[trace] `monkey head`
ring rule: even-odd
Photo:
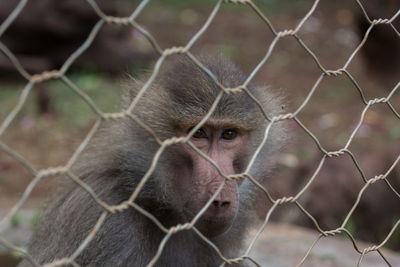
[[[247,196],[241,196],[240,188],[244,182],[225,178],[230,175],[243,173],[256,148],[260,143],[268,122],[257,104],[243,91],[236,93],[224,93],[214,80],[190,59],[183,55],[178,57],[164,69],[161,69],[156,79],[140,100],[134,112],[143,122],[147,123],[161,140],[174,137],[185,137],[191,134],[189,141],[172,145],[166,148],[158,162],[154,177],[158,181],[153,184],[159,187],[155,192],[161,192],[158,197],[162,206],[171,208],[171,217],[180,218],[178,221],[172,220],[171,226],[177,223],[189,222],[202,212],[195,225],[205,236],[212,238],[222,235],[231,227],[240,209],[244,208],[241,198],[249,198],[250,193],[246,190]],[[221,58],[199,58],[225,88],[232,88],[242,85],[245,81],[245,77],[235,65]],[[249,84],[249,89],[263,104],[267,104],[266,112],[277,109],[264,87],[257,88]],[[208,120],[199,125],[219,96],[220,100]],[[138,93],[131,92],[131,100]],[[262,161],[261,168],[268,163]],[[210,201],[208,206],[203,212],[203,208]],[[214,200],[209,200],[215,195]],[[166,218],[163,214],[164,223]]]
[[[130,107],[128,115],[112,121],[98,132],[85,152],[72,170],[104,202],[110,205],[124,204],[133,199],[135,205],[127,205],[103,217],[104,209],[82,185],[70,180],[59,192],[44,213],[28,250],[41,265],[57,259],[70,259],[81,266],[146,266],[159,256],[155,266],[218,266],[223,262],[218,252],[198,235],[198,230],[205,236],[227,257],[237,256],[244,246],[245,234],[255,220],[256,181],[269,176],[273,163],[269,154],[280,146],[285,135],[280,123],[269,124],[269,119],[280,112],[280,99],[267,88],[246,82],[246,78],[233,63],[218,56],[195,56],[209,70],[205,71],[194,62],[191,54],[161,57],[152,80],[147,83],[148,78],[131,82],[125,96],[125,108]],[[166,235],[166,229],[190,222],[190,227],[183,228],[171,235]],[[237,88],[246,84],[245,90],[223,90],[227,88]],[[98,229],[98,217],[105,218]],[[28,266],[28,259],[19,266]],[[87,237],[93,238],[89,244]]]

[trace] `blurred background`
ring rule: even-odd
[[[385,104],[374,105],[368,111],[349,148],[361,168],[362,174],[348,155],[327,159],[315,180],[299,201],[324,230],[335,229],[340,226],[353,205],[364,183],[362,173],[368,179],[386,172],[394,163],[400,154],[400,89],[396,89],[390,100],[395,113]],[[22,156],[37,170],[65,164],[98,118],[85,102],[60,80],[50,80],[35,85],[22,109],[0,138],[1,142]],[[30,1],[0,39],[1,44],[13,53],[27,72],[33,74],[60,68],[67,59],[86,39],[100,18],[85,0],[38,0]],[[134,77],[152,70],[155,62],[160,56],[147,39],[134,27],[107,24],[101,30],[90,47],[73,64],[66,74],[81,90],[88,94],[103,112],[120,112],[120,97],[128,74]],[[370,25],[355,0],[322,1],[297,34],[315,55],[325,69],[335,70],[343,67],[363,38]],[[249,75],[266,54],[274,37],[267,25],[249,6],[224,4],[209,27],[192,48],[192,52],[218,52],[233,60]],[[335,77],[325,77],[297,118],[318,138],[322,147],[328,151],[337,151],[344,147],[359,121],[365,105],[356,87],[346,75]],[[351,61],[347,69],[361,88],[366,100],[386,97],[400,82],[400,19],[398,15],[392,25],[377,25],[371,31],[366,42]],[[253,78],[256,83],[268,85],[282,94],[286,100],[282,113],[294,112],[301,106],[322,72],[310,55],[292,36],[279,40],[267,62]],[[135,20],[154,37],[162,49],[174,46],[185,46],[207,20],[216,2],[211,0],[153,0],[147,5]],[[397,163],[387,178],[394,191],[383,181],[368,187],[346,227],[355,238],[376,244],[383,242],[400,216],[400,167]],[[296,195],[314,174],[323,155],[312,138],[294,122],[290,121],[288,126],[291,138],[277,158],[279,165],[274,175],[264,184],[274,198]],[[63,177],[44,178],[35,188],[22,210],[13,217],[6,239],[16,245],[24,246],[30,233],[34,228],[43,206]],[[17,161],[0,148],[0,219],[19,200],[27,186],[34,177]],[[254,2],[269,19],[277,30],[294,29],[314,4],[312,0],[260,0]],[[0,53],[0,124],[17,104],[19,95],[27,82],[4,53]],[[282,224],[295,224],[316,230],[314,223],[293,204],[284,204],[271,214],[273,220]],[[390,18],[399,12],[400,2],[396,0],[360,1],[371,19]],[[141,1],[131,0],[96,0],[97,4],[107,16],[129,16]],[[4,22],[20,1],[7,0],[0,3],[0,23]],[[400,251],[400,230],[396,229],[384,247]],[[262,220],[270,206],[265,196],[261,196],[257,213]]]

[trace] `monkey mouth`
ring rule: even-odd
[[[232,214],[232,216],[228,215],[222,215],[210,214],[206,211],[197,221],[194,226],[204,235],[209,238],[216,237],[224,233],[230,229],[236,216],[236,213]],[[192,210],[187,207],[185,208],[184,213],[188,221],[190,221],[197,215]]]
[[[216,219],[211,219],[205,218],[203,219],[199,219],[202,221],[208,224],[213,224],[217,225],[220,224],[227,225],[225,224],[230,224],[230,222],[231,220],[226,218]]]
[[[224,233],[229,230],[232,225],[233,219],[234,218],[203,218],[201,217],[196,223],[195,225],[199,230],[201,233],[210,238],[218,236]]]

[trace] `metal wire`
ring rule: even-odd
[[[355,56],[366,43],[372,29],[378,24],[388,24],[393,30],[393,34],[400,38],[399,32],[392,23],[399,16],[400,10],[391,18],[370,19],[365,9],[359,0],[355,0],[366,20],[370,25],[361,41],[340,69],[327,71],[314,52],[303,41],[299,33],[304,24],[316,10],[320,1],[316,0],[294,29],[277,30],[266,15],[265,15],[252,0],[219,0],[202,26],[193,36],[185,46],[162,49],[155,37],[135,20],[150,0],[143,0],[129,17],[115,17],[106,15],[94,0],[86,0],[100,18],[84,43],[72,53],[59,70],[48,70],[42,73],[31,75],[25,70],[11,50],[1,42],[1,37],[26,6],[27,0],[21,0],[5,21],[0,26],[0,49],[27,82],[21,92],[16,105],[0,124],[0,150],[8,154],[31,173],[34,177],[19,200],[0,221],[0,242],[4,246],[19,253],[35,266],[39,266],[30,255],[21,248],[15,246],[3,238],[1,234],[12,218],[26,201],[39,181],[48,176],[56,174],[64,174],[88,192],[95,201],[105,209],[92,230],[72,255],[62,259],[57,259],[44,265],[49,267],[67,264],[78,266],[75,260],[91,241],[110,213],[123,212],[130,206],[150,219],[166,234],[153,258],[147,265],[152,267],[157,261],[170,237],[180,231],[191,229],[202,239],[210,245],[227,265],[247,260],[259,267],[261,265],[248,255],[267,225],[271,215],[277,207],[285,203],[291,203],[312,220],[320,234],[296,266],[301,266],[309,256],[321,238],[344,233],[353,244],[355,251],[360,254],[359,266],[365,254],[377,252],[390,267],[391,265],[380,249],[386,244],[400,223],[399,219],[381,243],[362,250],[358,248],[356,240],[345,227],[368,187],[372,184],[382,182],[400,198],[400,194],[396,191],[386,178],[400,161],[400,154],[386,173],[368,179],[349,148],[365,118],[366,113],[373,105],[387,105],[396,117],[400,120],[400,115],[390,101],[400,86],[400,81],[385,98],[367,100],[363,90],[347,68]],[[276,46],[282,38],[293,38],[309,55],[321,72],[305,99],[297,109],[288,113],[270,117],[262,110],[268,123],[265,128],[263,139],[243,174],[228,177],[212,159],[198,149],[190,141],[190,137],[206,122],[217,107],[223,95],[232,91],[245,91],[254,102],[262,109],[257,99],[247,90],[247,86],[257,73],[268,61]],[[35,170],[29,162],[1,141],[2,136],[24,106],[33,86],[50,79],[60,79],[92,108],[98,118],[88,134],[65,165]],[[149,78],[126,110],[119,113],[105,113],[98,108],[95,102],[68,78],[68,69],[90,46],[104,24],[115,24],[121,27],[132,27],[142,33],[160,56],[157,61]],[[118,205],[109,205],[99,198],[93,190],[71,171],[71,167],[77,160],[79,154],[83,151],[103,122],[109,120],[118,119],[128,117],[136,122],[153,136],[160,146],[153,158],[151,165],[128,200]],[[174,54],[184,54],[189,58],[214,80],[221,90],[207,114],[186,137],[176,137],[161,141],[146,123],[141,121],[133,115],[133,111],[158,74],[165,59]],[[168,228],[164,226],[151,214],[147,212],[135,203],[135,199],[157,166],[160,157],[167,147],[179,143],[187,143],[202,157],[211,163],[225,179],[216,192],[196,216],[188,223]],[[235,88],[226,88],[218,82],[213,73],[203,65],[190,51],[192,47],[210,26],[222,6],[226,4],[236,4],[250,7],[255,16],[260,17],[274,37],[266,53],[242,85]],[[193,226],[220,192],[226,181],[233,179],[247,179],[263,191],[272,205],[267,214],[262,225],[258,230],[244,254],[232,259],[226,258],[216,246]],[[268,140],[271,127],[281,120],[293,120],[314,142],[323,155],[318,166],[304,187],[295,195],[273,199],[267,190],[249,174],[257,157],[259,152]],[[329,151],[322,147],[318,139],[300,120],[297,116],[307,105],[323,79],[329,76],[339,76],[344,74],[360,95],[360,100],[365,106],[358,123],[343,148],[338,151]],[[317,177],[327,157],[339,157],[348,153],[366,185],[359,192],[358,197],[339,228],[325,231],[320,228],[317,221],[298,201]]]

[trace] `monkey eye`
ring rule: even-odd
[[[228,130],[224,130],[221,135],[221,138],[225,140],[232,140],[237,137],[237,133],[238,134],[236,130],[232,129],[226,129]]]
[[[198,139],[203,138],[207,138],[207,134],[205,130],[202,128],[199,129],[194,133],[192,137]],[[187,131],[189,132],[194,128],[192,127]]]

